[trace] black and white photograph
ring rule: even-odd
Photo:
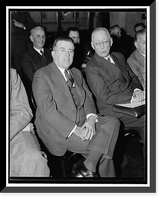
[[[156,7],[154,0],[151,5],[143,6],[6,6],[6,94],[7,98],[6,119],[6,163],[5,186],[2,192],[51,192],[58,193],[63,192],[80,193],[84,192],[89,193],[134,192],[143,192],[148,193],[155,192],[156,172],[155,160],[156,156],[155,98],[156,60],[150,55],[155,54],[155,39]]]

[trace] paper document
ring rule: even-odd
[[[140,102],[127,103],[121,104],[116,104],[116,105],[125,107],[132,108],[140,106],[145,104],[145,100],[144,100]]]

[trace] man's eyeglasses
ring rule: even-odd
[[[65,48],[61,47],[61,48],[54,50],[57,51],[58,51],[63,54],[69,53],[70,54],[74,54],[74,50],[72,49],[70,49],[66,50]]]
[[[45,40],[46,38],[46,36],[44,35],[40,36],[42,35],[37,35],[37,37],[36,35],[37,39],[41,39],[40,38]]]
[[[110,41],[106,40],[108,41],[97,42],[96,41],[95,46],[99,48],[100,46],[101,48],[101,45],[106,47],[107,46],[109,45]]]

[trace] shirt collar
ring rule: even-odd
[[[37,47],[32,47],[40,54],[41,54],[40,51],[44,52],[44,51],[43,47],[41,50],[36,48]]]

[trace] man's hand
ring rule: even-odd
[[[145,92],[141,90],[136,90],[135,92],[134,90],[133,97],[133,102],[139,102],[145,99]]]
[[[83,142],[85,139],[85,134],[86,134],[85,130],[84,130],[80,127],[77,126],[73,133],[82,139]]]
[[[18,22],[14,19],[13,18],[14,24],[15,26],[21,28],[23,28],[24,30],[25,27],[22,23]]]
[[[95,134],[95,127],[96,117],[94,116],[90,116],[85,122],[82,127],[82,130],[86,131],[85,132],[85,139],[87,140],[91,140],[92,138]]]

